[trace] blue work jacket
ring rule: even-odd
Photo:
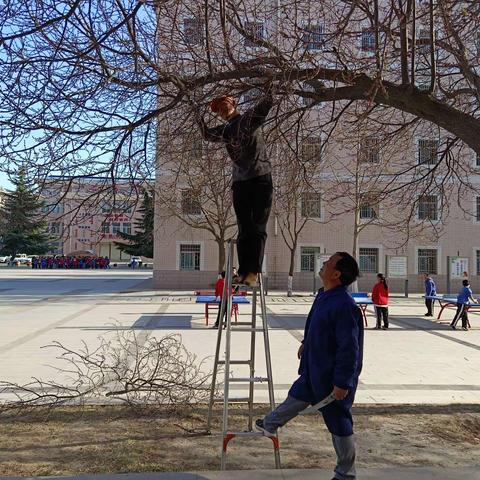
[[[431,278],[427,278],[425,281],[425,295],[428,296],[435,296],[436,294],[436,287],[435,283]]]
[[[343,285],[329,290],[318,293],[307,319],[304,334],[304,348],[298,372],[300,376],[290,389],[289,394],[295,398],[314,404],[320,401],[332,392],[334,386],[349,390],[348,396],[342,402],[347,409],[352,405],[362,366],[363,352],[363,324],[361,312],[354,300]]]

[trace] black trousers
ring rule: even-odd
[[[457,324],[460,318],[462,319],[462,328],[467,328],[468,326],[468,318],[466,306],[467,305],[459,303],[461,304],[457,304],[457,310],[453,320],[452,319],[451,325],[455,327],[456,327]]]
[[[425,299],[425,304],[427,308],[427,312],[429,315],[433,315],[433,308],[434,300],[432,299]]]
[[[244,275],[248,273],[260,273],[262,265],[267,234],[266,229],[272,203],[273,188],[271,175],[267,174],[262,176],[243,181],[234,182],[232,187],[233,191],[233,204],[237,219],[238,227],[237,249],[239,265],[238,272],[239,275]]]
[[[388,313],[388,307],[386,306],[375,306],[375,308],[377,319],[377,325],[376,323],[377,329],[381,327],[382,319],[383,317],[383,323],[384,327],[388,328],[389,326]]]

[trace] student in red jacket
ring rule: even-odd
[[[372,300],[374,304],[377,318],[377,321],[375,329],[388,329],[389,325],[388,316],[388,296],[389,298],[388,285],[384,275],[380,273],[377,276],[377,282],[374,286],[372,292]],[[383,328],[381,325],[381,321],[383,317]]]
[[[221,302],[221,301],[223,294],[225,279],[226,272],[222,271],[220,275],[220,278],[216,281],[215,288],[215,297]],[[216,321],[213,327],[211,327],[215,329],[218,328],[220,320],[221,303],[220,302],[219,305],[217,317]],[[225,313],[225,318],[226,316],[226,311]]]

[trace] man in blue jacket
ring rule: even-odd
[[[425,316],[433,317],[433,307],[434,301],[432,298],[428,298],[436,295],[436,287],[435,283],[428,273],[424,273],[425,293],[425,304],[427,308],[427,312]]]
[[[337,464],[335,468],[335,479],[355,479],[355,446],[353,438],[353,422],[351,410],[362,366],[363,350],[363,325],[361,312],[346,288],[360,275],[356,260],[346,252],[337,252],[324,263],[320,273],[325,290],[318,293],[307,319],[305,329],[304,338],[297,354],[300,360],[299,377],[292,386],[285,401],[263,419],[256,420],[256,427],[267,436],[274,435],[278,427],[282,426],[311,404],[316,404],[332,393],[335,400],[320,409],[327,427],[332,435],[333,445],[337,455]]]
[[[459,293],[457,297],[457,311],[451,324],[450,323],[451,328],[455,330],[459,319],[462,318],[462,329],[466,331],[468,328],[469,323],[468,321],[467,308],[470,303],[477,303],[473,297],[473,293],[470,287],[468,279],[464,279],[462,282],[462,288]]]

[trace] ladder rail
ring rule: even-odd
[[[272,368],[269,340],[267,315],[263,277],[261,273],[258,274],[258,285],[253,287],[251,321],[241,323],[248,324],[248,328],[238,328],[232,329],[232,289],[233,261],[235,241],[229,239],[227,252],[226,275],[221,302],[219,309],[219,321],[214,365],[210,393],[207,423],[207,432],[211,431],[214,403],[219,403],[220,399],[215,397],[219,365],[224,365],[222,428],[221,470],[226,470],[227,445],[235,436],[263,437],[262,433],[253,431],[254,401],[254,389],[256,383],[265,381],[268,385],[268,391],[270,407],[275,408]],[[233,432],[229,430],[229,405],[237,400],[246,401],[248,408],[248,432]],[[250,332],[250,358],[246,360],[231,360],[231,346],[232,342],[231,333],[236,332]],[[256,343],[256,332],[263,332],[266,373],[266,377],[255,377]],[[230,382],[248,383],[248,397],[237,399],[230,398]],[[232,377],[230,370],[231,365],[248,365],[249,377]],[[276,469],[281,468],[278,435],[270,438],[273,443]],[[220,351],[222,343],[222,332],[225,325],[225,345],[224,360],[220,360]],[[261,327],[257,327],[257,314],[262,316]]]
[[[229,390],[231,339],[231,322],[232,300],[233,248],[233,242],[231,242],[228,250],[227,271],[228,273],[224,285],[226,285],[226,306],[227,310],[226,321],[225,348],[225,361],[224,366],[225,370],[224,385],[223,425],[221,464],[221,470],[225,470],[226,464],[226,456],[225,439],[228,433],[228,421],[229,399]],[[218,327],[219,331],[223,329],[223,316],[220,320]]]

